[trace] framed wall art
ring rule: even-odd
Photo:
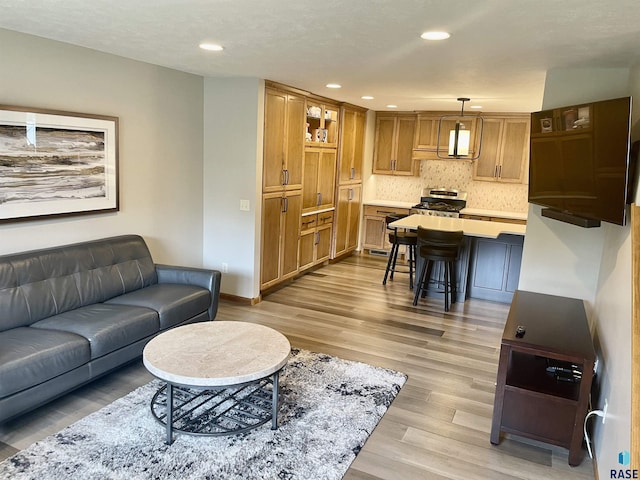
[[[113,117],[0,105],[0,222],[6,222],[95,213],[114,212],[119,209],[118,192],[118,117]]]

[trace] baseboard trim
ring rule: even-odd
[[[235,295],[220,292],[219,297],[222,299],[231,301],[237,303],[247,304],[252,306],[255,305],[261,301],[261,297],[253,298],[243,297]]]

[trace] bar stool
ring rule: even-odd
[[[445,231],[435,230],[418,227],[417,232],[417,247],[420,257],[424,260],[419,274],[417,278],[413,304],[415,307],[421,294],[425,295],[430,282],[432,269],[435,262],[443,262],[444,306],[445,313],[449,311],[449,294],[451,298],[451,304],[456,303],[457,297],[456,262],[460,253],[464,238],[463,231]]]
[[[409,278],[410,289],[413,289],[413,273],[416,256],[417,234],[414,232],[404,231],[400,231],[396,228],[390,228],[389,224],[394,221],[398,220],[408,215],[390,215],[385,218],[387,229],[390,230],[388,236],[390,245],[392,245],[382,284],[386,286],[387,278],[393,280],[394,273],[396,269],[397,258],[400,245],[406,246],[408,254]]]

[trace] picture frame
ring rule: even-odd
[[[22,107],[0,104],[0,223],[99,213],[115,212],[119,210],[118,143],[118,117]]]
[[[540,119],[541,128],[541,132],[545,133],[554,131],[553,130],[553,119],[551,118],[544,118]]]

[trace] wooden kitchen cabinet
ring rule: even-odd
[[[416,114],[398,114],[392,115],[385,113],[378,113],[376,121],[373,169],[374,174],[402,175],[409,176],[418,174],[417,162],[413,158],[413,144],[416,121]]]
[[[334,229],[334,243],[331,258],[335,258],[339,256],[355,250],[358,245],[358,240],[360,216],[360,210],[362,195],[362,186],[358,184],[356,185],[342,185],[338,187],[336,210],[336,217]]]
[[[262,191],[263,195],[263,211],[261,229],[261,291],[269,288],[307,268],[330,259],[335,244],[344,245],[344,253],[356,249],[358,244],[359,214],[362,191],[362,171],[366,114],[366,109],[331,100],[299,89],[267,80],[265,86],[263,173]],[[337,194],[346,196],[349,200],[340,211],[344,217],[334,226]],[[342,189],[343,182],[350,189]]]
[[[517,290],[514,296],[502,336],[490,440],[492,444],[499,444],[501,432],[518,435],[560,446],[569,449],[568,463],[572,466],[580,465],[583,455],[583,424],[587,413],[595,359],[595,352],[585,311],[583,300]],[[516,336],[518,325],[525,328],[524,336]],[[559,367],[567,368],[567,373],[553,371]]]
[[[468,287],[468,297],[477,298],[505,303],[510,303],[518,287],[522,257],[524,237],[519,235],[500,235],[497,239],[477,237],[472,240]]]
[[[414,158],[434,160],[443,159],[438,156],[438,131],[440,126],[439,142],[439,152],[442,157],[448,157],[448,151],[450,131],[455,129],[456,119],[452,118],[444,119],[440,125],[440,120],[442,116],[457,116],[460,112],[425,112],[418,113],[414,138],[414,150],[413,154]],[[477,149],[477,132],[478,124],[477,115],[470,114],[466,114],[463,122],[465,130],[470,130],[470,142],[469,157],[475,156]]]
[[[299,247],[299,270],[301,271],[328,260],[330,256],[332,232],[332,228],[334,217],[333,211],[329,211],[316,214],[306,215],[302,216],[301,223]]]
[[[515,115],[505,116],[485,116],[483,130],[480,156],[474,163],[473,179],[478,180],[517,183],[527,183],[527,163],[529,154],[530,116]]]
[[[339,185],[358,183],[362,182],[362,173],[364,142],[364,137],[366,121],[365,112],[346,107],[342,107],[342,114],[339,163],[338,182]]]
[[[263,169],[263,193],[285,190],[293,190],[302,188],[302,170],[304,150],[305,101],[304,97],[272,89],[266,89],[265,94]]]
[[[335,182],[336,168],[336,149],[314,148],[305,148],[303,174],[303,189],[302,212],[307,213],[334,207]]]
[[[392,248],[388,241],[388,235],[386,225],[386,216],[391,215],[408,215],[410,209],[406,208],[388,207],[382,206],[364,205],[364,218],[363,225],[364,231],[362,247],[369,250],[388,251]]]
[[[362,199],[362,170],[366,119],[365,110],[359,109],[349,106],[342,106],[342,113],[338,174],[336,192],[336,212],[334,225],[331,258],[335,258],[353,251],[358,247],[361,203]]]
[[[302,204],[302,190],[271,193],[263,195],[262,216],[261,288],[266,288],[280,281],[293,276],[298,272],[298,245]]]
[[[336,148],[338,140],[339,128],[339,107],[336,105],[322,103],[312,99],[308,99],[306,103],[306,123],[305,142],[306,146],[325,147],[329,147]]]

